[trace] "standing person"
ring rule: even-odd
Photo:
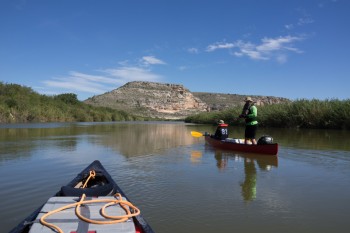
[[[224,139],[228,138],[228,124],[225,124],[223,120],[219,120],[218,125],[218,126],[214,135],[212,135],[212,137],[220,140],[226,140]]]
[[[258,123],[257,120],[257,108],[254,104],[254,102],[251,97],[246,97],[245,100],[246,103],[243,108],[242,113],[239,117],[242,118],[244,118],[246,123],[245,130],[245,144],[247,144],[248,140],[251,140],[252,144],[256,145],[257,144],[256,141],[255,136],[256,138],[256,132]]]

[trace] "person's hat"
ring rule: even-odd
[[[245,100],[246,103],[248,101],[253,102],[252,98],[250,97],[246,97]]]
[[[219,120],[218,124],[224,124],[224,121],[223,120]]]

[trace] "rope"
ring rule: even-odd
[[[97,173],[93,170],[91,170],[89,174],[89,176],[85,183],[84,184],[82,188],[85,188],[87,186],[88,182],[91,178],[95,178],[96,174]]]
[[[79,202],[70,204],[51,211],[43,215],[40,220],[40,223],[46,226],[55,230],[60,233],[64,233],[61,228],[44,220],[49,216],[59,212],[70,208],[75,207],[75,213],[80,219],[89,223],[98,224],[113,224],[127,221],[130,218],[136,216],[140,214],[140,210],[138,208],[128,201],[123,200],[121,194],[118,193],[113,196],[116,198],[115,200],[107,199],[88,200],[86,201],[84,200],[87,195],[83,194]],[[101,209],[101,215],[107,219],[112,219],[110,220],[93,220],[85,217],[81,214],[80,210],[80,206],[83,205],[91,204],[93,203],[106,203]],[[127,214],[120,216],[112,216],[105,213],[105,208],[115,205],[120,205],[124,210]],[[96,174],[95,171],[90,171],[90,175],[82,188],[85,188],[90,178],[94,178]],[[134,213],[131,213],[130,208],[132,209]]]

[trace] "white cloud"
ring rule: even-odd
[[[285,49],[288,50],[295,51],[299,51],[298,49],[291,47],[285,46],[299,40],[301,40],[303,39],[299,37],[285,36],[286,37],[270,38],[263,38],[262,40],[262,44],[261,44],[256,47],[257,51],[263,52],[263,53],[275,51],[280,51]]]
[[[206,51],[208,52],[212,52],[218,49],[229,49],[234,47],[234,44],[230,43],[219,42],[212,44],[208,46],[207,47]]]
[[[77,92],[75,91],[90,93],[99,93],[107,91],[108,84],[116,84],[116,81],[106,77],[89,75],[77,72],[71,71],[68,76],[62,77],[57,77],[50,80],[47,80],[43,82],[47,87],[44,89],[51,88],[65,90],[69,92]],[[49,90],[45,90],[49,92],[54,92]]]
[[[161,60],[156,58],[153,56],[146,56],[142,57],[141,61],[143,64],[148,66],[149,65],[162,65],[166,64],[165,62]]]
[[[78,72],[71,71],[70,74],[72,76],[78,78],[76,79],[84,80],[92,82],[96,82],[110,84],[116,83],[114,79],[102,76],[91,75],[85,74]]]
[[[235,51],[234,54],[235,55],[239,57],[247,56],[255,60],[268,60],[269,58],[264,56],[262,52],[257,51],[257,46],[249,42],[244,42],[240,40],[234,43],[234,47],[238,49],[240,51]]]
[[[299,18],[298,21],[298,25],[300,26],[308,24],[310,24],[314,23],[314,20],[310,17],[302,17],[304,18]]]
[[[297,9],[298,14],[301,15],[298,19],[296,23],[293,23],[285,25],[284,26],[287,30],[291,30],[296,28],[298,27],[302,27],[308,24],[310,24],[314,23],[314,21],[310,14],[307,13],[306,10],[299,8],[301,9]]]
[[[233,43],[215,43],[207,47],[207,52],[212,52],[218,49],[229,49],[233,55],[238,57],[242,57],[246,56],[254,60],[267,60],[274,59],[281,63],[285,63],[287,60],[287,53],[290,52],[299,53],[303,52],[297,48],[293,46],[293,43],[304,39],[303,37],[289,36],[283,36],[275,38],[263,38],[260,44],[254,44],[250,42],[245,42],[241,40],[236,41]]]
[[[119,67],[121,68],[113,69],[108,69],[104,70],[104,72],[120,81],[120,82],[124,83],[132,81],[159,81],[162,77],[158,75],[153,73],[149,70],[137,67]]]
[[[37,87],[38,91],[45,94],[75,93],[77,93],[79,100],[79,95],[90,96],[104,93],[112,90],[130,81],[161,81],[162,77],[152,72],[151,70],[144,67],[128,65],[126,61],[119,64],[119,67],[96,71],[101,73],[101,75],[93,75],[74,71],[70,71],[67,76],[56,77],[43,81],[44,87]],[[160,60],[153,57],[143,57],[144,64],[148,63],[147,67],[152,64],[166,64]]]
[[[297,11],[297,12],[300,16],[297,22],[297,26],[303,26],[307,24],[311,24],[315,22],[314,21],[312,18],[311,14],[308,13],[306,9],[302,8],[298,8]]]

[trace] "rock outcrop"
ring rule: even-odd
[[[83,102],[96,106],[103,106],[126,111],[144,117],[168,119],[183,119],[187,116],[201,112],[204,112],[208,110],[208,105],[196,97],[187,89],[183,85],[136,81],[134,82],[130,82],[119,88],[101,95],[90,98]]]
[[[109,107],[115,109],[123,110],[129,113],[139,116],[144,117],[166,119],[172,120],[183,119],[190,115],[196,114],[201,112],[214,111],[219,111],[223,110],[244,104],[245,95],[229,94],[214,93],[196,92],[192,93],[182,85],[150,82],[134,81],[136,82],[130,82],[121,87],[101,95],[94,96],[84,101],[85,103],[97,106]],[[276,104],[276,103],[291,102],[285,98],[267,96],[250,96],[255,100],[257,105]]]

